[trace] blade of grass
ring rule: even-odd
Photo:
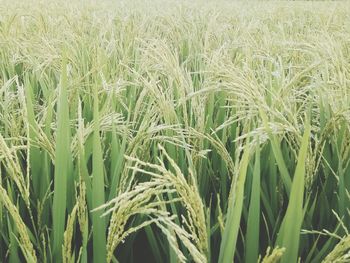
[[[228,204],[228,208],[227,217],[224,229],[224,231],[220,247],[219,258],[219,263],[230,263],[233,261],[240,224],[243,203],[244,187],[248,164],[249,160],[250,151],[248,145],[246,145],[244,151],[239,170],[238,177],[236,182],[232,182]]]
[[[105,200],[104,178],[103,157],[100,136],[100,129],[99,106],[97,84],[95,84],[93,89],[94,101],[94,121],[93,144],[93,157],[92,163],[93,167],[92,184],[92,209],[96,208],[104,204]],[[93,258],[94,262],[105,262],[106,258],[106,227],[105,218],[100,216],[104,213],[103,209],[97,210],[99,211],[94,211],[92,215],[93,237]]]
[[[54,191],[52,212],[53,228],[53,253],[56,261],[61,261],[61,247],[63,243],[63,238],[65,226],[67,199],[67,179],[70,172],[71,163],[70,142],[69,111],[67,88],[67,58],[64,50],[62,62],[61,82],[58,96],[57,115],[57,124],[56,147],[55,161],[54,182]]]
[[[291,179],[287,167],[283,158],[282,152],[279,146],[276,136],[274,136],[268,123],[268,119],[266,114],[260,107],[259,110],[261,117],[263,121],[263,124],[268,134],[271,144],[274,155],[279,169],[281,174],[282,179],[288,195],[289,195],[291,187]]]
[[[252,188],[250,198],[250,202],[248,216],[247,225],[246,242],[245,246],[246,246],[245,256],[246,254],[245,262],[248,263],[253,262],[257,262],[259,253],[259,244],[260,222],[260,146],[258,146],[255,155],[255,162],[253,174]]]
[[[307,152],[308,146],[311,130],[310,124],[306,124],[305,131],[303,136],[299,153],[297,165],[294,176],[291,191],[289,202],[285,216],[281,225],[281,228],[278,236],[277,243],[278,246],[286,248],[285,254],[282,258],[281,263],[292,263],[297,262],[298,258],[299,245],[301,228],[303,220],[303,209],[305,173],[305,161],[307,156]]]

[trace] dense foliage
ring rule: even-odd
[[[108,0],[92,2],[76,1],[0,1],[0,262],[7,262],[183,262],[271,262],[293,263],[298,262],[350,262],[350,193],[350,2],[195,2],[145,1],[114,3]]]

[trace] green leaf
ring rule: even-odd
[[[64,51],[62,62],[62,67],[60,87],[58,96],[57,117],[57,124],[56,147],[55,159],[54,182],[54,192],[52,212],[53,228],[53,253],[56,261],[60,261],[61,257],[61,247],[63,243],[63,236],[65,228],[67,197],[67,179],[71,172],[70,169],[72,167],[71,163],[70,140],[69,111],[67,88],[67,58]]]
[[[249,159],[250,152],[248,144],[246,145],[240,165],[237,181],[233,181],[231,185],[230,195],[229,197],[227,217],[223,235],[220,247],[219,258],[219,263],[232,263],[234,256],[236,246],[237,238],[240,226],[240,222],[243,204],[244,187],[246,176]]]
[[[276,137],[272,132],[271,129],[268,124],[268,119],[265,112],[260,108],[259,107],[259,111],[265,128],[268,134],[269,138],[271,142],[272,149],[281,175],[282,179],[288,195],[289,195],[291,186],[291,179],[287,167],[283,158],[283,155]]]
[[[255,162],[253,174],[252,188],[250,198],[250,203],[249,208],[247,225],[246,242],[245,247],[246,245],[245,256],[246,256],[245,261],[246,263],[253,262],[257,262],[259,253],[259,241],[260,219],[260,160],[260,146],[258,146],[256,151],[255,158]]]
[[[99,108],[97,88],[97,84],[94,87],[94,121],[93,144],[93,158],[92,163],[93,167],[92,184],[92,210],[104,204],[105,200],[104,177],[104,170],[103,157],[100,136],[100,127]],[[93,212],[92,216],[93,236],[93,262],[105,262],[106,258],[106,225],[105,218],[101,217],[103,213],[103,208]]]
[[[305,131],[302,140],[298,158],[297,166],[295,172],[292,185],[290,197],[286,213],[282,223],[277,241],[277,245],[281,247],[285,247],[286,249],[284,256],[282,258],[281,263],[293,263],[297,262],[298,258],[299,245],[301,228],[303,220],[303,208],[305,173],[305,163],[311,130],[310,124],[306,124]]]

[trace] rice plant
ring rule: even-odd
[[[167,0],[149,1],[14,1],[2,0],[0,11],[0,262],[216,262],[311,263],[350,262],[350,2],[278,2],[180,1],[175,3]]]

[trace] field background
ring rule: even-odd
[[[132,1],[2,1],[0,9],[0,262],[201,262],[276,262],[289,263],[350,262],[350,93],[350,2],[328,2]]]

